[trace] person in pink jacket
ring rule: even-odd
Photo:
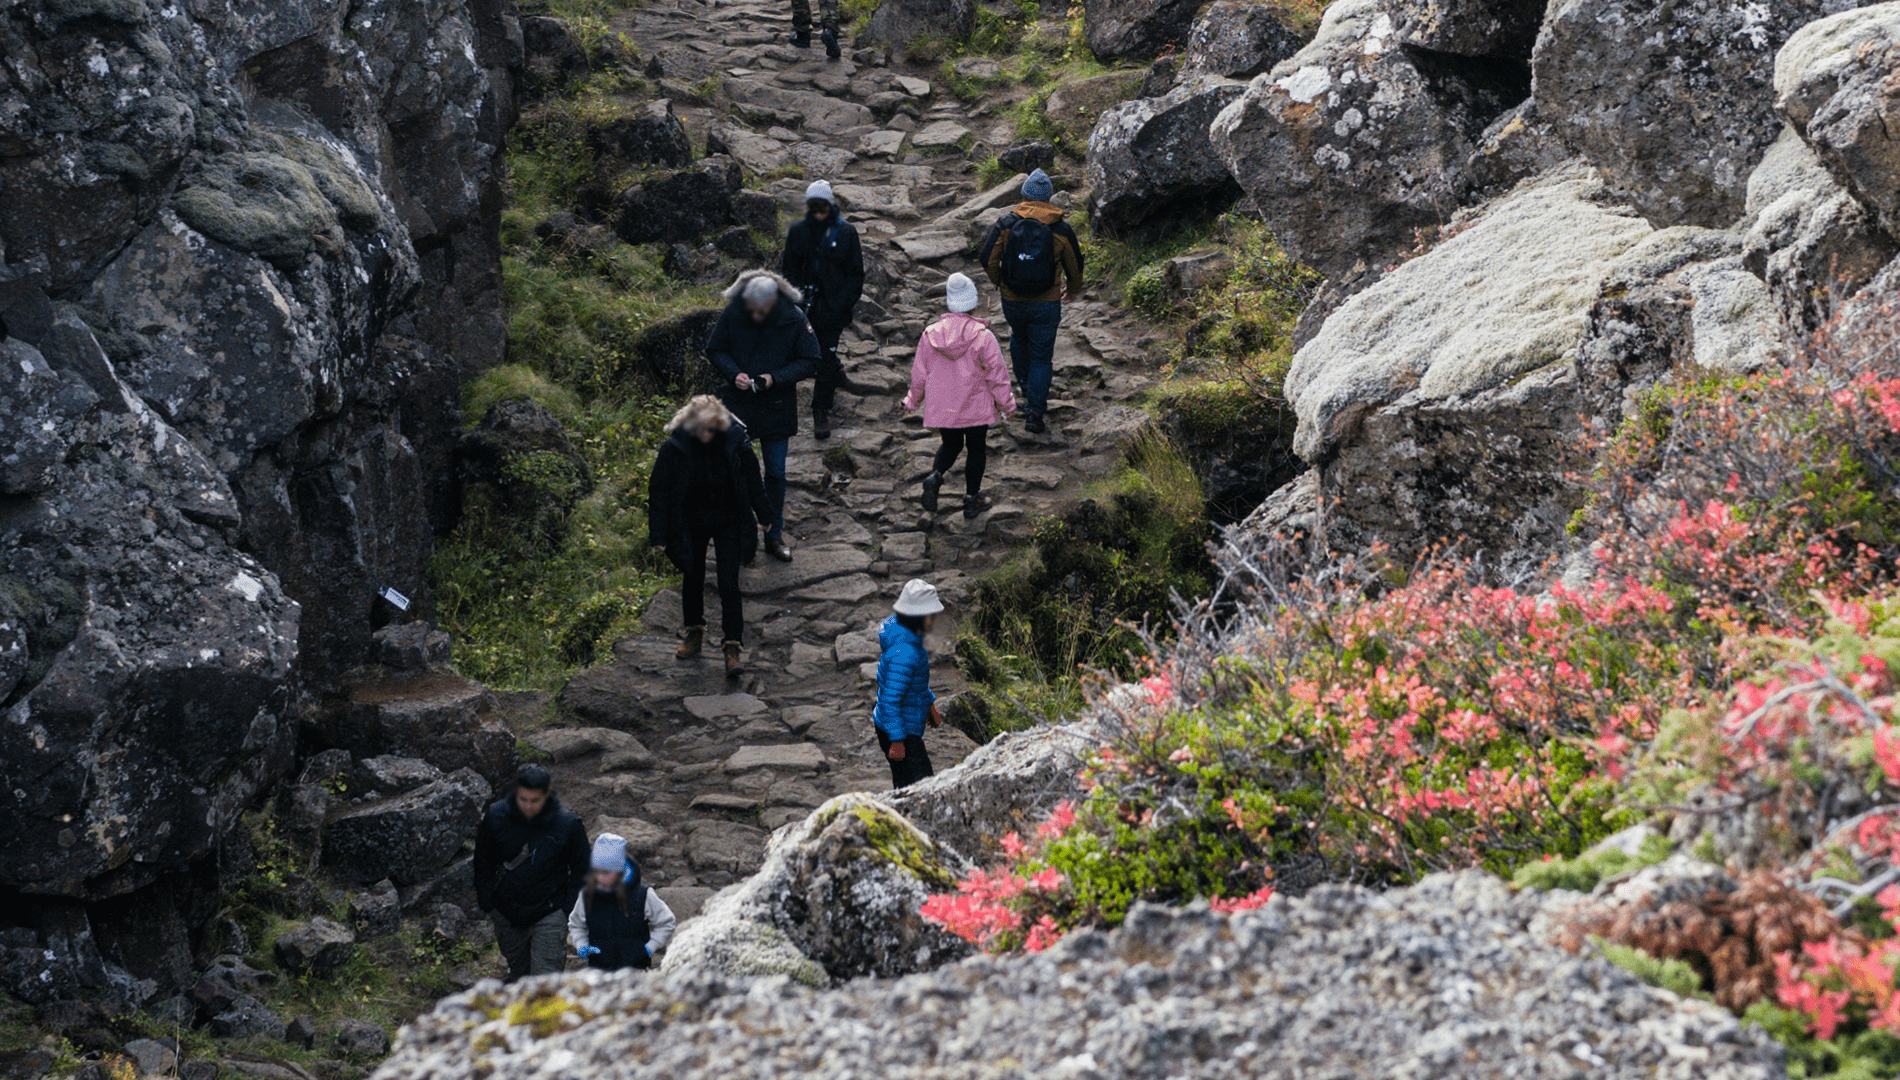
[[[966,448],[964,518],[975,519],[989,504],[979,493],[987,458],[986,429],[1017,410],[1000,347],[985,320],[971,313],[980,303],[976,284],[963,273],[951,274],[945,287],[948,313],[925,330],[916,349],[910,390],[904,402],[907,411],[922,407],[924,425],[940,432],[941,442],[930,473],[924,478],[922,502],[926,512],[935,513],[944,475]]]

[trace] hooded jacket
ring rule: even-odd
[[[996,339],[985,320],[968,313],[948,313],[926,329],[920,339],[914,357],[910,390],[903,404],[913,411],[922,403],[924,426],[937,429],[964,428],[998,423],[999,416],[1015,412],[1009,374]]]
[[[753,524],[770,521],[760,465],[744,423],[736,421],[708,447],[700,447],[692,434],[683,428],[673,431],[657,452],[648,488],[649,543],[662,547],[677,564],[684,561],[687,543],[688,514],[693,454],[710,452],[719,454],[731,486],[719,501],[727,519],[715,524],[738,531],[742,539],[742,559],[756,542],[757,531]]]
[[[842,329],[849,325],[863,290],[865,274],[858,232],[833,203],[831,219],[821,224],[808,216],[789,227],[779,268],[784,276],[805,292],[806,310],[813,328],[820,330]]]
[[[586,959],[589,966],[600,970],[651,969],[654,957],[668,945],[678,924],[675,914],[656,892],[642,883],[639,867],[629,861],[623,879],[628,904],[622,910],[617,893],[601,893],[590,887],[583,889],[568,915],[568,940],[579,955],[590,946],[601,951]]]
[[[921,637],[901,624],[894,615],[885,620],[878,635],[881,651],[877,673],[878,698],[873,717],[876,728],[893,741],[924,734],[930,708],[936,699],[929,687],[929,657]]]
[[[723,294],[728,302],[715,325],[706,346],[706,356],[722,377],[721,400],[744,424],[752,438],[763,440],[787,439],[798,433],[797,382],[815,375],[820,354],[818,342],[800,305],[803,294],[778,274],[764,270],[747,271]],[[752,320],[742,296],[746,283],[762,275],[776,282],[780,296],[763,323]],[[742,391],[731,381],[742,372],[751,376],[771,375],[772,387],[766,390]]]
[[[531,820],[520,813],[512,793],[490,805],[478,830],[473,866],[478,903],[482,910],[494,912],[518,927],[529,927],[550,912],[570,910],[591,866],[591,847],[583,823],[551,794],[541,813]]]
[[[1065,211],[1047,202],[1026,201],[1019,204],[992,227],[979,249],[979,257],[989,278],[999,289],[1003,300],[1013,302],[1036,302],[1061,301],[1064,297],[1063,279],[1067,281],[1066,296],[1071,299],[1079,298],[1083,287],[1084,263],[1078,238],[1065,219]],[[1033,295],[1017,294],[1003,283],[1002,264],[1009,228],[1021,218],[1033,218],[1049,226],[1053,234],[1060,273],[1045,293]]]

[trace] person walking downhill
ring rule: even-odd
[[[683,635],[676,654],[682,662],[700,656],[705,630],[704,602],[707,548],[710,544],[717,560],[717,588],[721,603],[723,647],[728,678],[743,674],[742,656],[744,629],[743,601],[739,583],[739,567],[750,560],[757,543],[758,527],[772,520],[765,487],[746,427],[716,398],[703,394],[688,401],[666,425],[668,436],[656,456],[648,488],[649,544],[665,553],[682,574]]]
[[[724,294],[727,304],[715,324],[705,349],[708,359],[724,380],[720,397],[759,446],[769,515],[765,520],[767,552],[782,562],[790,562],[793,553],[784,540],[783,515],[787,484],[785,471],[790,438],[798,432],[797,382],[815,374],[820,353],[818,342],[801,308],[802,292],[781,276],[767,269],[744,271]]]
[[[834,406],[836,391],[846,380],[837,349],[843,330],[848,327],[863,290],[865,274],[858,232],[836,205],[830,183],[822,179],[813,181],[805,191],[807,215],[788,229],[780,264],[781,273],[803,292],[805,309],[821,350],[811,403],[815,439],[826,440],[831,435],[830,413]]]
[[[567,923],[569,940],[575,952],[589,967],[606,971],[653,968],[655,956],[666,947],[676,928],[676,916],[656,892],[642,883],[640,867],[627,855],[627,841],[616,833],[603,833],[593,843],[589,881],[571,910]]]
[[[821,40],[828,58],[835,60],[841,57],[840,28],[837,0],[820,0]],[[792,0],[794,33],[791,41],[796,48],[807,49],[811,48],[813,20],[810,0]]]
[[[1010,353],[1015,377],[1022,389],[1025,428],[1029,433],[1043,434],[1053,371],[1054,346],[1061,320],[1063,300],[1079,297],[1083,286],[1084,261],[1079,241],[1061,209],[1048,202],[1055,195],[1052,180],[1039,168],[1028,176],[1021,189],[1026,201],[1019,204],[991,229],[977,252],[988,276],[1001,292],[1003,314],[1011,329]]]
[[[924,426],[939,431],[941,442],[930,473],[924,478],[922,504],[926,512],[936,513],[944,476],[966,449],[964,518],[975,519],[989,505],[980,493],[986,463],[988,427],[1017,410],[999,345],[985,320],[971,313],[980,304],[977,284],[961,272],[949,276],[945,289],[948,313],[925,330],[917,346],[905,408],[914,412],[922,405]]]
[[[879,745],[890,765],[894,787],[902,789],[934,774],[924,740],[925,728],[941,726],[942,718],[929,685],[929,656],[923,640],[944,608],[935,587],[919,578],[906,582],[894,607],[894,614],[886,619],[878,634],[881,650],[877,673],[877,701],[873,716]]]
[[[513,792],[489,806],[477,832],[473,869],[478,905],[493,921],[499,948],[507,964],[509,981],[564,970],[563,942],[565,914],[572,908],[588,873],[591,853],[584,826],[576,815],[565,810],[551,790],[551,776],[543,766],[525,763],[516,770]]]

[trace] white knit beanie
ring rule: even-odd
[[[833,189],[827,180],[819,179],[809,184],[805,192],[805,201],[820,200],[828,202],[834,202]]]
[[[622,837],[613,833],[602,833],[594,842],[591,859],[591,867],[596,870],[622,870],[626,865],[626,853],[627,841]]]
[[[953,273],[948,279],[946,285],[946,301],[947,309],[952,312],[968,312],[974,310],[980,302],[979,292],[974,281],[963,273]]]

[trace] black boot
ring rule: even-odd
[[[990,507],[990,501],[980,494],[964,495],[963,502],[963,517],[967,520],[974,520]]]
[[[830,59],[835,60],[841,58],[841,52],[839,36],[836,29],[827,26],[821,36],[826,55]]]
[[[814,437],[819,440],[825,440],[831,437],[832,431],[829,416],[829,410],[814,406],[812,410]]]
[[[1025,422],[1025,429],[1028,433],[1035,434],[1042,434],[1047,431],[1047,427],[1040,415],[1030,415]]]
[[[790,42],[795,47],[801,49],[809,49],[811,46],[811,35],[808,29],[795,31]]]
[[[927,513],[936,513],[939,505],[939,493],[943,480],[942,474],[933,470],[923,480],[922,506]]]

